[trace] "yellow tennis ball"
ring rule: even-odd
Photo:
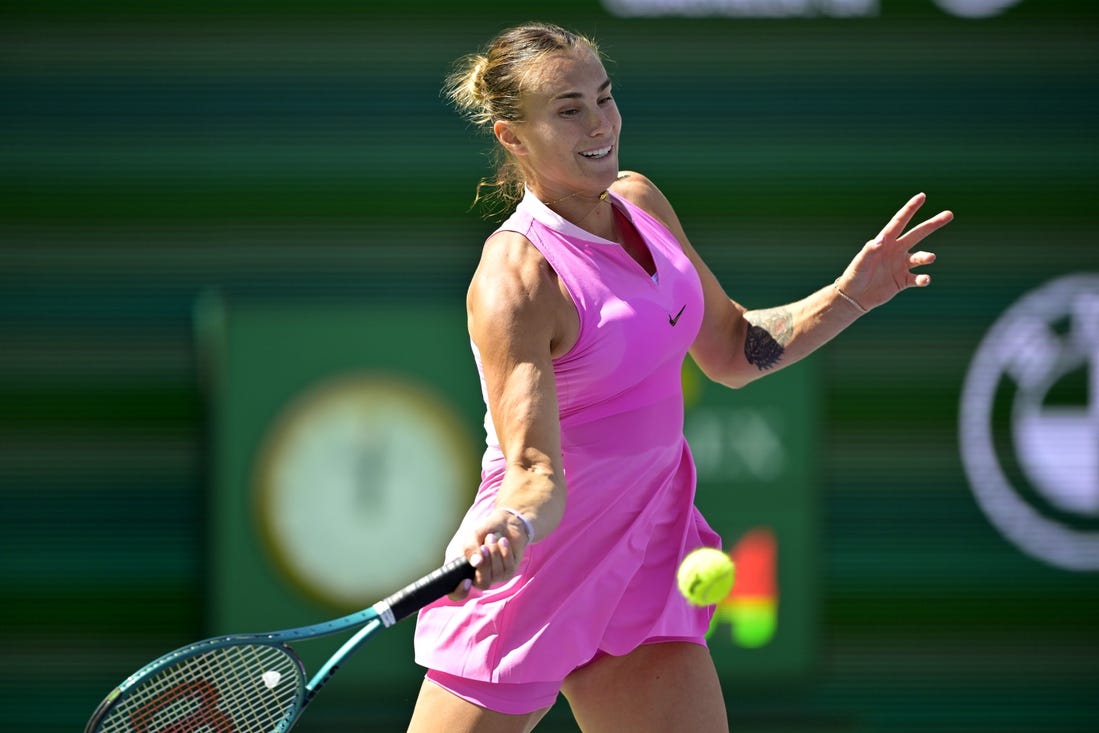
[[[727,554],[718,549],[703,547],[692,551],[684,559],[680,565],[677,574],[677,583],[679,591],[691,604],[698,606],[707,606],[715,604],[727,597],[733,586],[735,575],[735,565]]]

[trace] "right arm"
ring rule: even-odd
[[[489,409],[505,460],[505,474],[497,495],[497,506],[517,510],[532,523],[535,538],[544,538],[556,528],[563,516],[566,496],[562,461],[559,417],[552,358],[565,351],[575,337],[577,316],[551,267],[527,239],[513,232],[502,232],[488,239],[467,295],[467,316],[470,335],[481,357]],[[465,546],[466,557],[480,556],[475,586],[484,589],[511,578],[528,543],[525,529],[518,518],[498,508],[475,526]]]

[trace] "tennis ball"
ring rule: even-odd
[[[677,583],[680,593],[692,604],[698,606],[714,605],[724,599],[731,591],[735,576],[735,566],[730,557],[719,549],[703,547],[692,551],[684,559],[680,565],[677,574]]]

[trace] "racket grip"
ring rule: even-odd
[[[475,568],[463,557],[451,561],[434,571],[400,590],[374,606],[385,626],[390,626],[456,589],[463,580],[474,578]]]

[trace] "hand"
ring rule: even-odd
[[[878,236],[863,247],[836,282],[837,286],[864,309],[869,310],[888,301],[901,291],[910,287],[926,287],[932,279],[927,273],[913,273],[911,268],[929,265],[936,260],[935,253],[924,251],[911,252],[912,248],[932,233],[953,220],[952,212],[944,211],[926,220],[904,233],[905,228],[927,198],[922,192],[909,200],[880,232]]]
[[[515,575],[527,542],[525,531],[513,515],[501,510],[495,510],[474,527],[470,540],[464,549],[464,554],[476,568],[476,575],[472,582],[466,581],[448,596],[453,600],[460,601],[467,597],[472,586],[484,590],[509,580]]]

